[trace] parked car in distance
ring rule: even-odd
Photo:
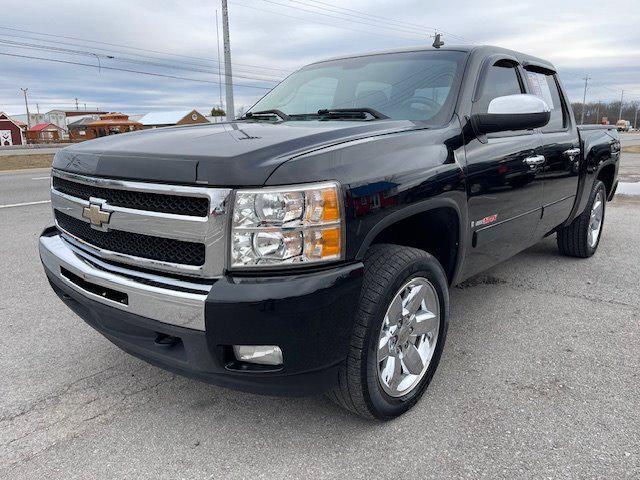
[[[547,61],[510,50],[487,46],[408,49],[337,58],[311,64],[290,75],[237,121],[135,132],[73,145],[55,154],[51,196],[55,223],[40,236],[40,253],[46,274],[55,292],[73,311],[123,350],[168,370],[226,387],[274,395],[312,395],[326,393],[336,402],[362,417],[389,420],[409,410],[420,398],[434,375],[443,351],[450,315],[449,288],[554,234],[560,254],[587,259],[596,252],[602,235],[607,201],[614,197],[621,146],[615,126],[577,126],[555,67]]]
[[[628,132],[630,129],[630,125],[631,125],[629,121],[621,119],[616,123],[616,127],[619,132]]]

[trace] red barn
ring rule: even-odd
[[[24,145],[24,140],[22,130],[19,124],[9,118],[4,112],[0,112],[0,147],[15,145]]]

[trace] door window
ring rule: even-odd
[[[487,113],[490,102],[494,99],[502,96],[518,94],[522,93],[522,88],[516,67],[512,64],[508,63],[498,63],[488,68],[483,82],[480,96],[474,108],[476,112]]]
[[[544,100],[551,109],[551,117],[549,123],[541,130],[544,132],[550,132],[563,130],[567,125],[565,112],[556,80],[554,75],[536,72],[527,71],[527,81],[531,94],[535,95]]]

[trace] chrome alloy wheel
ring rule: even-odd
[[[386,312],[379,336],[377,356],[379,382],[385,392],[392,397],[398,397],[408,394],[417,386],[428,369],[437,342],[440,322],[440,305],[436,290],[426,278],[416,277],[407,282],[396,294]]]
[[[591,211],[588,232],[588,242],[591,248],[595,248],[598,242],[602,226],[604,210],[604,195],[601,188],[597,193]]]

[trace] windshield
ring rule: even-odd
[[[252,107],[251,111],[255,112],[276,110],[296,119],[295,115],[315,114],[320,110],[359,108],[370,108],[392,119],[423,121],[436,124],[444,123],[451,118],[465,53],[452,51],[420,51],[412,52],[374,55],[323,62],[305,67],[288,77]]]

